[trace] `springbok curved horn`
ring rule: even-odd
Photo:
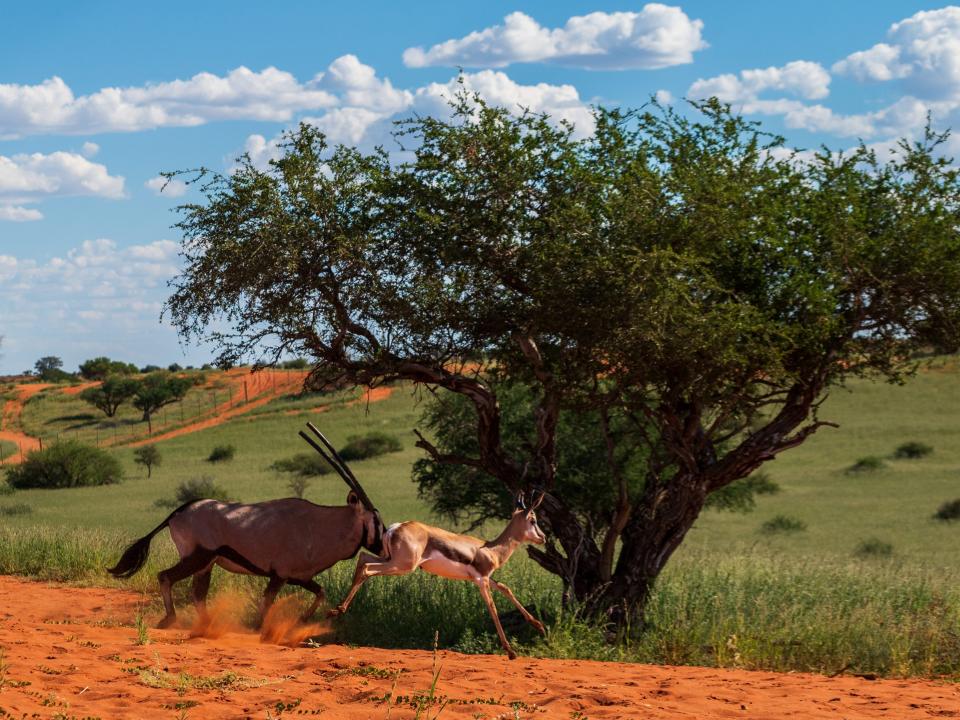
[[[522,490],[518,492],[515,498],[515,505],[518,510],[523,510],[528,509],[525,500],[525,492]]]
[[[546,495],[545,491],[541,490],[535,497],[530,506],[529,510],[535,510],[543,501]]]

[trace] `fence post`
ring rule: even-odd
[[[247,381],[245,378],[243,382],[244,394],[244,403],[249,402]]]
[[[39,442],[39,448],[42,452],[43,448],[43,441],[42,436],[38,438]],[[21,453],[22,455],[22,450]]]

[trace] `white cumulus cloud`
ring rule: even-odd
[[[0,155],[0,220],[24,221],[41,219],[41,213],[34,209],[21,207],[25,204],[34,203],[48,197],[59,196],[91,196],[109,198],[124,198],[124,177],[112,176],[104,165],[92,162],[79,154],[59,151],[48,154],[37,153],[8,156]]]
[[[807,99],[818,99],[826,97],[829,93],[830,75],[819,63],[801,60],[788,63],[781,67],[769,67],[761,69],[750,69],[741,71],[739,75],[725,74],[705,79],[699,79],[690,86],[687,95],[695,99],[702,99],[714,96],[725,102],[750,104],[758,100],[760,94],[769,91],[776,91]]]
[[[693,62],[693,53],[708,46],[701,36],[703,25],[702,20],[692,20],[678,7],[649,2],[638,12],[596,12],[569,18],[563,27],[548,29],[520,11],[506,15],[503,23],[434,45],[425,50],[421,47],[408,48],[403,55],[405,65],[412,67],[441,66],[482,67],[501,67],[520,62],[545,62],[590,69],[655,69]]]
[[[285,122],[298,112],[330,107],[337,103],[335,96],[311,83],[302,84],[291,74],[272,67],[256,72],[241,66],[222,76],[204,72],[187,79],[123,88],[104,88],[90,95],[76,96],[64,80],[55,76],[37,85],[0,84],[0,138],[13,138],[42,133],[77,134],[141,130],[172,126],[194,126],[218,120],[242,119]]]
[[[145,187],[149,189],[159,196],[164,195],[171,198],[175,198],[183,196],[187,190],[187,185],[182,181],[175,178],[167,178],[162,176],[158,176],[148,180],[144,183]]]

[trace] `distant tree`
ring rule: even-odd
[[[160,452],[156,445],[150,445],[144,445],[139,447],[134,450],[134,462],[139,465],[146,466],[148,473],[148,478],[150,478],[152,473],[152,467],[161,465],[162,457]]]
[[[184,368],[177,363],[171,363],[167,368],[169,372],[181,372]]]
[[[162,370],[160,366],[150,364],[140,368],[140,373],[145,374]]]
[[[80,398],[101,410],[108,417],[114,417],[119,406],[134,396],[141,384],[135,379],[119,375],[110,375],[98,386],[85,389],[80,394]]]
[[[182,399],[193,384],[190,379],[176,377],[168,372],[160,371],[148,375],[139,382],[133,400],[134,406],[143,412],[143,420],[148,422],[148,430],[152,434],[152,415],[158,410],[167,405]]]
[[[34,368],[37,376],[42,380],[49,382],[58,382],[67,374],[61,369],[63,365],[61,358],[54,356],[45,356],[36,361]]]
[[[120,375],[134,374],[138,372],[137,366],[120,361],[115,361],[103,356],[84,361],[78,368],[82,377],[88,380],[103,380],[109,375],[122,374]]]

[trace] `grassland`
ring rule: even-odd
[[[827,672],[851,671],[898,675],[960,675],[960,558],[957,553],[960,525],[931,519],[939,504],[960,496],[960,366],[952,359],[935,361],[904,387],[858,381],[832,392],[820,416],[840,423],[841,429],[825,428],[804,445],[766,466],[782,492],[760,498],[753,514],[704,513],[659,582],[650,605],[646,629],[621,642],[608,645],[601,630],[580,624],[562,612],[557,581],[519,555],[503,570],[503,579],[552,626],[547,642],[531,637],[522,624],[510,624],[523,647],[536,654]],[[124,543],[152,528],[164,515],[153,501],[171,496],[178,482],[205,474],[245,502],[286,495],[286,479],[268,467],[275,461],[306,449],[295,433],[308,419],[318,423],[336,444],[371,430],[389,430],[403,441],[402,451],[352,465],[387,520],[432,519],[410,480],[410,465],[420,454],[413,444],[418,411],[410,389],[400,388],[388,399],[368,406],[348,403],[352,396],[316,398],[288,396],[217,427],[159,443],[164,462],[148,480],[128,449],[114,450],[125,464],[128,479],[119,486],[51,491],[22,491],[0,499],[0,504],[27,503],[33,513],[0,518],[0,572],[109,584],[102,571]],[[337,626],[344,641],[385,646],[428,647],[437,628],[443,645],[467,651],[492,651],[498,646],[480,597],[472,587],[419,574],[404,578],[380,578],[366,585],[351,612]],[[130,583],[154,597],[154,573],[172,560],[173,550],[165,536],[159,536],[149,568]],[[341,503],[346,489],[334,474],[315,479],[305,496],[319,503]],[[331,599],[342,597],[352,567],[344,562],[323,579]],[[219,575],[215,588],[231,587],[249,596],[251,612],[261,582]],[[895,448],[910,440],[933,446],[933,454],[917,460],[893,460]],[[799,519],[806,528],[795,532],[762,532],[763,523],[779,515]],[[884,468],[854,475],[845,470],[863,456],[882,457]],[[214,465],[205,460],[214,445],[234,444],[235,460]],[[871,538],[892,546],[891,554],[856,552]]]

